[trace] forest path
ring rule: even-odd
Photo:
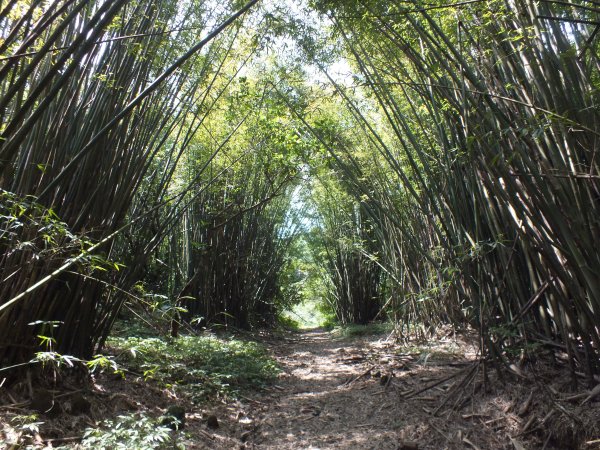
[[[407,347],[401,347],[382,336],[366,336],[341,339],[321,330],[313,330],[276,338],[268,338],[263,341],[278,361],[283,371],[278,381],[264,392],[245,397],[238,404],[229,406],[229,411],[218,411],[217,415],[228,416],[219,430],[215,430],[208,448],[276,450],[281,449],[371,449],[376,450],[395,449],[514,449],[509,437],[517,432],[521,419],[508,420],[507,413],[511,406],[508,398],[492,396],[482,403],[477,395],[478,383],[466,383],[464,390],[461,382],[474,372],[475,350],[473,346],[449,336],[433,343]],[[437,416],[431,413],[446,401]],[[502,420],[502,427],[496,428],[498,420]],[[457,405],[459,412],[450,410]]]
[[[390,413],[390,395],[385,386],[386,375],[376,365],[386,346],[379,338],[332,339],[330,333],[318,330],[301,333],[294,339],[271,347],[284,371],[275,391],[271,394],[270,405],[261,422],[261,437],[258,448],[271,449],[322,449],[327,448],[394,449],[398,448],[398,418]]]

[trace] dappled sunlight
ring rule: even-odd
[[[333,340],[332,334],[319,330],[294,334],[280,342],[272,342],[270,346],[283,370],[277,382],[263,394],[249,400],[250,408],[246,410],[252,418],[252,429],[242,424],[241,419],[229,414],[242,430],[251,429],[247,443],[262,449],[329,449],[374,450],[399,449],[405,443],[417,444],[419,449],[437,450],[447,448],[512,449],[511,436],[516,445],[525,445],[535,434],[532,417],[552,417],[552,406],[541,398],[533,397],[530,392],[542,389],[531,379],[529,387],[516,379],[498,379],[496,371],[490,371],[485,385],[474,342],[467,336],[433,339],[425,343],[401,346],[376,336]],[[565,427],[563,443],[571,442]],[[217,434],[225,441],[227,433],[220,430]],[[231,448],[224,445],[213,448]]]
[[[285,369],[278,382],[282,389],[277,389],[271,399],[274,403],[265,419],[260,445],[265,448],[305,448],[396,449],[401,439],[408,439],[424,432],[421,407],[406,409],[407,402],[401,401],[401,394],[417,383],[422,384],[447,376],[449,368],[438,364],[439,360],[433,356],[427,361],[420,361],[418,356],[412,356],[397,351],[390,342],[374,337],[355,339],[332,339],[331,334],[321,331],[313,331],[294,341],[275,348],[279,360]],[[456,357],[438,348],[437,353],[456,362]],[[425,400],[422,405],[430,405],[431,401]],[[421,400],[409,400],[409,404]],[[406,365],[410,359],[411,369]],[[458,372],[462,369],[449,369]],[[459,362],[469,363],[464,359]]]

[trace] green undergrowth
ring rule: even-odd
[[[218,338],[214,336],[182,336],[174,339],[130,337],[112,337],[107,344],[118,353],[117,362],[128,371],[142,375],[147,380],[155,380],[159,385],[184,391],[191,395],[193,401],[200,403],[216,396],[226,396],[235,397],[244,391],[263,387],[275,378],[279,372],[278,366],[259,343],[234,339]]]
[[[113,420],[106,420],[102,422],[100,428],[90,428],[86,430],[80,448],[84,450],[124,450],[185,449],[185,445],[179,442],[179,436],[166,427],[161,425],[154,420],[142,414],[122,415]]]

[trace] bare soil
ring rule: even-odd
[[[600,389],[590,389],[580,376],[576,387],[559,357],[552,362],[526,361],[519,367],[497,369],[479,363],[477,348],[471,339],[448,334],[433,341],[398,345],[391,336],[371,336],[337,338],[322,329],[280,336],[266,335],[259,337],[279,362],[282,372],[277,382],[264,390],[247,394],[238,400],[222,399],[209,405],[195,406],[185,398],[177,398],[172,392],[135,379],[122,380],[108,376],[97,379],[86,393],[92,404],[90,414],[74,416],[63,414],[56,418],[43,418],[44,424],[37,439],[37,448],[65,445],[74,447],[84,428],[124,412],[141,411],[159,417],[172,404],[182,404],[186,410],[185,446],[191,449],[396,449],[482,449],[556,449],[600,449]],[[3,392],[0,425],[6,434],[14,431],[9,424],[15,414],[23,414],[24,404],[10,404],[10,392]],[[68,408],[70,393],[63,396]]]

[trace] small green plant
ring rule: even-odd
[[[138,414],[124,415],[118,416],[116,420],[106,420],[102,423],[100,428],[89,428],[85,431],[83,440],[80,446],[84,449],[103,450],[142,450],[176,448],[183,448],[176,443],[177,434],[172,434],[169,428],[161,425],[155,420],[142,414]]]
[[[113,374],[117,374],[124,378],[124,372],[118,365],[112,356],[99,355],[95,355],[92,359],[86,362],[86,365],[91,372],[99,371],[100,372],[108,370],[112,371]]]
[[[36,352],[34,359],[30,362],[35,363],[40,363],[44,367],[48,366],[55,370],[59,370],[62,366],[73,367],[75,362],[80,362],[80,359],[70,355],[62,355],[56,352],[50,351],[45,352]]]

